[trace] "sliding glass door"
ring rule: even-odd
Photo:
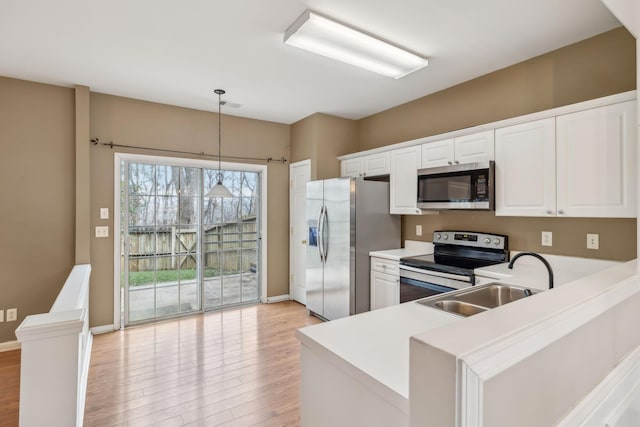
[[[206,195],[217,180],[217,170],[177,165],[122,161],[121,209],[122,239],[121,281],[123,292],[123,319],[124,325],[206,310],[259,301],[259,197],[260,173],[248,171],[223,171],[224,183],[235,196],[228,198],[213,198]]]
[[[229,198],[204,198],[205,207],[203,225],[204,255],[204,309],[212,309],[249,302],[257,301],[259,297],[258,275],[259,223],[258,206],[259,174],[255,172],[241,171],[225,171],[223,183],[237,197]],[[217,171],[205,170],[205,194],[217,181]]]

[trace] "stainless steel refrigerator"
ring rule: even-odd
[[[375,250],[392,249],[401,247],[401,232],[400,217],[389,215],[389,183],[352,178],[333,179],[308,182],[306,190],[306,215],[308,228],[306,282],[306,296],[307,308],[311,313],[327,320],[331,320],[370,310],[370,271],[369,252]]]

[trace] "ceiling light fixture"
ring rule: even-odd
[[[428,65],[427,59],[372,36],[330,19],[311,11],[307,9],[286,31],[284,37],[284,43],[390,77],[398,79]]]
[[[209,197],[235,197],[226,186],[224,186],[222,182],[223,174],[221,170],[221,105],[222,107],[221,95],[227,93],[221,89],[215,89],[214,91],[218,96],[218,165],[217,182],[215,186],[211,189],[207,195]]]

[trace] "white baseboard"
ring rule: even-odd
[[[114,326],[115,325],[111,324],[110,325],[106,325],[98,326],[90,328],[92,335],[96,335],[113,332],[114,330]]]
[[[0,352],[10,351],[17,350],[21,348],[21,346],[20,342],[16,341],[7,341],[9,342],[0,343]]]
[[[271,297],[267,297],[266,303],[275,303],[285,301],[291,300],[290,299],[289,293],[284,295],[275,296]]]

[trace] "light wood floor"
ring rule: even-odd
[[[283,302],[278,304],[259,305],[194,316],[177,320],[141,326],[94,337],[85,411],[85,426],[181,426],[185,425],[204,426],[299,426],[299,344],[294,335],[295,329],[306,325],[318,323],[318,319],[309,316],[304,306],[294,302]]]
[[[21,353],[19,349],[14,351],[0,352],[0,426],[18,426],[19,411],[18,407],[19,403],[19,397],[20,361]]]

